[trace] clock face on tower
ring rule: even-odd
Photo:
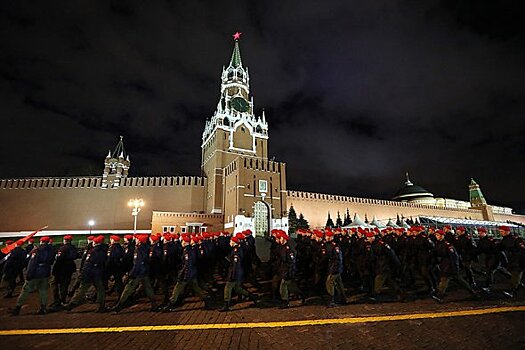
[[[249,108],[249,104],[248,103],[244,98],[240,97],[236,97],[231,100],[231,107],[236,110],[240,112],[247,112]]]

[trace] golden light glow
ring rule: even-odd
[[[145,204],[143,200],[144,199],[140,199],[134,198],[136,199],[131,199],[128,201],[128,205],[129,207],[140,208],[144,206]]]

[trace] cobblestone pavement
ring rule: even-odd
[[[394,349],[445,349],[525,349],[525,311],[515,311],[482,315],[361,323],[336,324],[267,328],[224,329],[167,331],[159,330],[144,330],[133,332],[87,334],[83,333],[35,335],[0,335],[2,349],[163,349],[173,348],[196,349],[373,349],[389,348]],[[360,303],[328,309],[320,299],[310,298],[305,306],[299,306],[296,300],[292,309],[279,309],[268,300],[264,300],[259,307],[252,308],[249,303],[238,303],[232,312],[222,313],[217,310],[203,310],[203,303],[191,296],[180,310],[170,313],[152,313],[148,311],[149,305],[143,300],[118,314],[111,313],[99,314],[94,313],[97,306],[93,304],[86,304],[71,312],[62,311],[41,316],[33,315],[37,308],[37,294],[32,294],[19,317],[8,316],[7,308],[14,305],[16,299],[0,299],[0,330],[137,326],[242,323],[251,322],[272,322],[408,314],[479,309],[493,307],[525,305],[525,298],[472,301],[462,291],[451,291],[447,303],[439,304],[429,299],[413,300],[409,302]],[[108,304],[114,303],[115,299],[110,297]]]

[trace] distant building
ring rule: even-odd
[[[391,200],[374,199],[288,190],[286,184],[286,164],[270,158],[268,149],[269,127],[264,111],[256,117],[253,97],[250,92],[250,78],[248,70],[242,63],[238,40],[236,40],[229,64],[222,69],[219,100],[215,112],[205,123],[201,146],[202,157],[201,166],[203,176],[131,177],[129,173],[131,166],[130,156],[126,153],[122,136],[113,152],[109,151],[105,159],[102,176],[5,179],[0,181],[0,236],[14,236],[47,225],[51,234],[86,233],[89,229],[88,220],[94,220],[93,233],[131,233],[133,225],[130,208],[126,205],[130,198],[143,198],[145,205],[138,217],[138,230],[142,232],[197,232],[217,230],[239,231],[249,229],[259,236],[265,235],[273,228],[288,229],[287,211],[292,203],[298,215],[303,214],[313,228],[324,226],[329,213],[352,213],[357,216],[372,218],[372,223],[386,223],[397,218],[439,218],[484,220],[525,224],[525,216],[514,214],[511,208],[491,206],[485,200],[477,183],[472,179],[469,188],[470,202],[435,197],[432,193],[411,182],[407,174],[404,185]]]

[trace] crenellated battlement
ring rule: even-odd
[[[228,176],[239,168],[278,173],[282,173],[285,167],[285,163],[277,162],[265,159],[254,158],[250,157],[238,157],[225,167],[225,175]]]
[[[293,199],[310,200],[333,202],[341,202],[348,203],[372,205],[405,208],[429,209],[448,210],[457,212],[459,211],[472,214],[479,213],[479,210],[473,209],[451,208],[433,205],[414,203],[375,199],[364,198],[347,196],[326,194],[290,190],[287,192],[288,200],[293,202]]]
[[[87,176],[85,177],[46,177],[32,178],[4,179],[0,180],[0,190],[14,190],[37,189],[53,189],[76,188],[102,188],[103,180],[103,176]],[[165,187],[188,186],[205,187],[207,178],[195,176],[159,176],[157,177],[128,177],[124,179],[120,187]]]

